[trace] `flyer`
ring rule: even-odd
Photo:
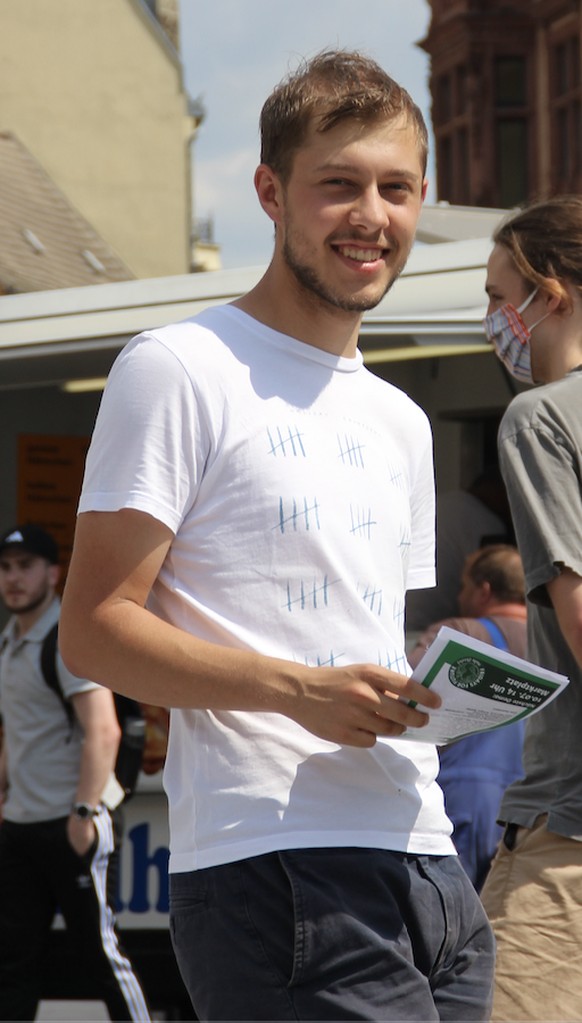
[[[468,735],[502,726],[534,714],[558,696],[570,681],[567,677],[550,671],[443,625],[411,676],[441,696],[442,704],[439,709],[430,711],[429,723],[421,729],[409,728],[398,738],[444,745]]]

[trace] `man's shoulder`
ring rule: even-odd
[[[257,353],[256,339],[253,335],[254,321],[244,322],[232,305],[224,304],[208,308],[190,318],[145,330],[134,337],[125,349],[125,354],[130,360],[137,359],[140,365],[148,366],[151,372],[169,372],[172,363],[181,365],[188,375],[217,371],[226,372],[240,353]]]
[[[152,338],[170,348],[179,348],[183,345],[188,346],[194,341],[203,339],[207,341],[214,339],[219,345],[228,331],[229,319],[228,307],[222,305],[208,308],[193,316],[182,320],[147,329],[137,336],[137,339]]]

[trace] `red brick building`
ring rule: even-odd
[[[582,193],[582,0],[428,0],[432,13],[428,34],[420,44],[431,57],[432,118],[436,144],[437,198],[457,204],[507,208],[532,198],[567,192]]]

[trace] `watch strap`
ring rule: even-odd
[[[82,820],[86,820],[94,818],[98,812],[98,808],[94,807],[90,804],[85,802],[75,802],[72,806],[71,811],[72,815]]]

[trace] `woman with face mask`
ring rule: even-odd
[[[582,758],[579,751],[582,732],[582,197],[559,197],[528,207],[502,224],[496,233],[487,273],[488,314],[483,327],[498,356],[515,378],[541,385],[521,392],[511,402],[500,424],[499,455],[525,574],[528,603],[528,658],[570,677],[570,683],[561,696],[527,723],[524,753],[524,777],[507,789],[498,814],[506,829],[481,896],[497,939],[496,989],[492,1021],[581,1020],[582,1012]]]

